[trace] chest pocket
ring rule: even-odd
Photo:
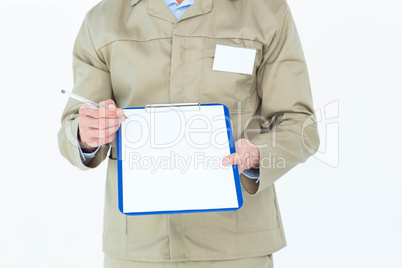
[[[203,56],[204,62],[201,87],[200,92],[200,103],[221,103],[227,106],[231,113],[246,113],[251,111],[250,98],[252,91],[256,91],[256,72],[261,63],[262,55],[262,44],[255,41],[236,39],[220,39],[204,38],[204,49]],[[249,48],[256,48],[256,53],[252,75],[230,72],[216,71],[212,70],[214,61],[216,46],[217,44],[231,46]]]

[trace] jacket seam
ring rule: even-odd
[[[125,42],[129,41],[140,42],[146,42],[158,40],[167,39],[172,39],[172,37],[159,37],[161,38],[156,38],[145,40],[129,39],[117,39],[109,42],[103,45],[95,51],[99,51],[105,47],[112,44],[113,43],[121,41]]]
[[[274,36],[271,41],[269,45],[267,44],[263,44],[263,46],[267,49],[269,48],[274,41],[281,33],[282,32],[285,19],[286,15],[288,11],[288,5],[286,4],[282,13],[282,17],[279,22],[279,25],[277,33]]]
[[[254,42],[256,42],[262,45],[264,45],[264,43],[260,41],[252,39],[247,38],[231,37],[217,37],[202,35],[191,35],[193,36],[185,35],[175,34],[176,36],[185,37],[193,37],[197,38],[197,37],[201,38],[218,39],[236,39],[249,41]]]
[[[260,256],[269,255],[277,251],[287,245],[285,243],[281,243],[281,245],[272,249],[273,250],[267,250],[255,252],[242,253],[238,254],[224,255],[202,256],[185,256],[186,258],[171,259],[169,256],[158,257],[142,256],[135,256],[128,254],[122,254],[110,251],[105,251],[106,254],[120,258],[136,261],[143,261],[156,262],[161,261],[165,262],[166,261],[170,262],[195,261],[200,261],[231,260],[245,258],[257,257]]]
[[[91,44],[98,58],[105,66],[108,70],[106,71],[111,72],[105,63],[105,62],[100,56],[98,52],[100,51],[98,49],[97,51],[95,44],[93,40],[92,33],[90,27],[89,20],[87,15],[85,18],[85,27],[87,28],[89,35],[89,39],[90,37]],[[103,71],[105,71],[104,69]]]
[[[131,41],[136,42],[148,42],[152,41],[168,39],[172,39],[174,37],[172,36],[170,37],[162,37],[149,39],[145,40],[133,39],[117,39],[109,42],[96,49],[97,53],[101,50],[107,46],[112,44],[116,42],[127,42]],[[254,42],[256,42],[262,45],[263,46],[268,46],[263,43],[263,42],[256,40],[245,38],[224,37],[201,36],[195,36],[181,35],[175,34],[176,36],[193,38],[200,38],[219,39],[236,39],[249,41]],[[91,36],[91,40],[92,42],[92,38]]]

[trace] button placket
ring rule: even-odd
[[[177,103],[181,102],[181,92],[182,90],[180,86],[176,82],[180,73],[180,67],[182,64],[182,57],[180,47],[180,38],[176,34],[177,23],[176,22],[173,28],[172,39],[171,67],[170,78],[170,102],[173,103]]]

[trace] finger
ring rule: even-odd
[[[90,133],[91,131],[91,129],[85,128],[80,128],[79,131],[79,135],[80,141],[86,143],[91,139],[93,138]]]
[[[235,143],[236,152],[239,149],[241,149],[245,147],[247,148],[252,146],[256,146],[249,141],[249,140],[243,138],[238,140]]]
[[[118,131],[119,127],[118,124],[117,126],[115,126],[108,128],[104,130],[99,130],[98,132],[98,136],[101,140],[102,139],[109,137],[113,135]]]
[[[115,100],[110,99],[106,99],[108,100],[102,101],[98,104],[102,106],[109,107],[109,105],[112,109],[114,105],[115,108],[116,106],[116,105],[114,101]]]
[[[239,164],[238,165],[238,170],[240,175],[244,170],[249,169],[249,167],[247,167],[247,165],[243,162]]]
[[[103,101],[100,104],[100,105],[106,107],[105,110],[105,117],[109,117],[111,116],[115,117],[124,116],[124,113],[123,109],[117,107],[115,103],[112,99],[107,99],[109,100]]]
[[[86,144],[87,144],[92,147],[97,147],[111,142],[115,139],[116,135],[116,133],[115,133],[105,138],[91,138],[87,140]]]
[[[87,103],[83,104],[82,104],[79,110],[79,113],[81,117],[89,116],[91,114],[98,109],[98,108],[94,106]]]
[[[104,129],[88,128],[83,131],[85,136],[88,138],[96,138],[100,139],[105,138],[116,133],[119,128],[119,125],[117,125],[112,127]]]
[[[226,156],[222,161],[222,165],[225,166],[231,166],[234,161],[234,159],[233,155],[228,155],[230,156]]]
[[[116,137],[116,132],[114,133],[107,138],[106,138],[105,142],[108,143],[113,142],[113,141]]]
[[[101,144],[99,139],[90,139],[86,141],[86,144],[91,147],[98,147],[104,144]]]
[[[224,166],[237,165],[241,163],[242,161],[242,157],[238,153],[234,153],[230,155],[225,157],[222,161],[222,163]]]
[[[117,108],[113,100],[108,100],[100,103],[101,107],[94,107],[93,105],[87,104],[83,104],[81,108],[80,109],[80,116],[84,117],[101,118],[106,118],[110,117],[112,118],[116,118],[120,117],[124,115],[124,111],[120,108]]]
[[[83,128],[82,130],[79,126],[79,141],[82,142],[86,143],[87,142],[87,138],[84,134]]]
[[[120,125],[124,120],[124,118],[123,117],[113,118],[100,118],[96,119],[91,117],[83,117],[80,122],[82,127],[92,128],[97,129],[105,129],[116,126],[120,126]]]
[[[100,118],[98,119],[105,118],[118,118],[123,116],[124,115],[124,111],[120,108],[116,108],[115,106],[111,105],[112,106],[98,108],[98,110],[91,111],[90,109],[88,112],[88,116],[95,118]]]

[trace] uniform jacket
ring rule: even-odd
[[[62,126],[58,134],[60,152],[73,164],[82,170],[94,168],[107,158],[108,164],[105,199],[103,245],[104,252],[120,258],[149,261],[223,260],[268,255],[282,248],[286,244],[274,186],[274,182],[292,168],[305,160],[317,150],[319,143],[306,64],[296,28],[286,2],[282,0],[197,0],[178,21],[162,0],[104,0],[88,12],[77,37],[73,52],[74,87],[73,92],[91,100],[99,102],[110,98],[114,99],[118,107],[134,107],[154,103],[174,103],[189,102],[225,104],[230,110],[234,139],[246,138],[260,147],[260,179],[258,183],[241,175],[244,200],[244,206],[237,211],[147,216],[126,216],[118,211],[116,157],[115,142],[102,146],[96,156],[87,166],[83,164],[79,151],[77,137],[80,104],[74,100],[69,100],[62,116]],[[216,44],[253,48],[257,50],[253,75],[212,71]]]

